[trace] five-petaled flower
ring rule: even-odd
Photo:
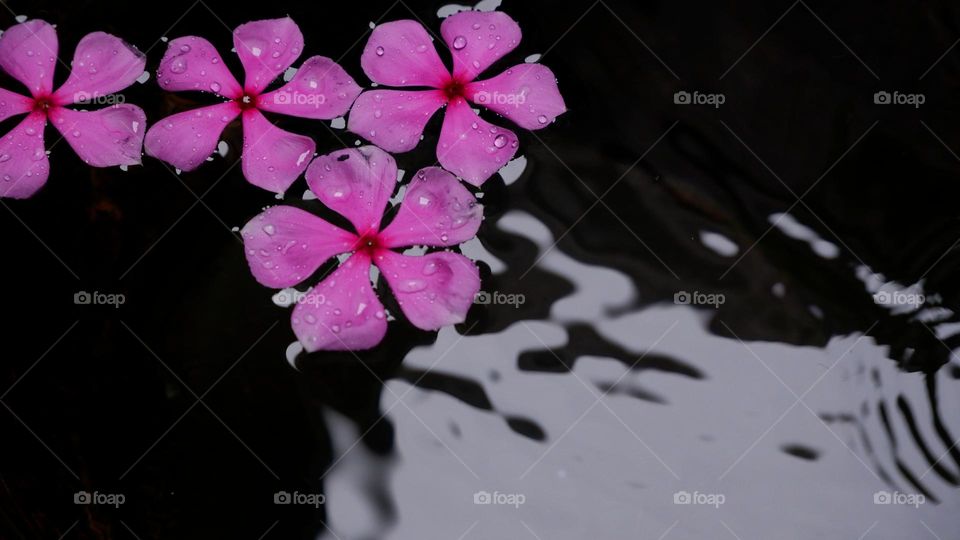
[[[420,23],[410,20],[396,21],[377,26],[372,32],[361,58],[363,70],[372,81],[388,86],[430,88],[404,90],[374,89],[361,94],[350,113],[348,129],[391,152],[408,152],[418,144],[426,123],[441,106],[447,106],[437,149],[438,162],[470,183],[480,185],[513,157],[517,150],[517,136],[509,130],[492,125],[474,113],[468,101],[496,112],[524,128],[533,130],[545,127],[566,110],[553,73],[540,63],[517,64],[491,79],[476,81],[478,75],[517,46],[522,35],[518,24],[504,13],[467,11],[450,16],[441,25],[441,34],[453,57],[453,73],[446,69],[431,42],[431,37]]]
[[[339,254],[352,253],[336,270],[298,300],[292,314],[292,328],[306,350],[360,350],[374,347],[382,340],[387,328],[385,312],[371,285],[371,263],[378,267],[408,320],[419,329],[432,330],[463,321],[481,283],[476,265],[463,255],[447,251],[434,251],[421,256],[408,256],[393,250],[410,246],[451,247],[471,239],[476,234],[482,219],[482,208],[473,196],[452,174],[438,167],[423,168],[411,180],[394,219],[384,227],[380,222],[397,182],[398,171],[393,157],[378,148],[366,146],[338,151],[314,159],[306,173],[307,184],[320,201],[349,220],[355,229],[351,233],[303,210],[288,206],[271,207],[247,223],[242,231],[248,263],[255,278],[264,285],[277,288],[291,287],[311,276],[326,261]]]
[[[0,197],[29,198],[46,183],[49,173],[49,162],[44,143],[44,131],[48,118],[83,161],[96,167],[140,164],[145,114],[139,107],[123,103],[92,111],[71,110],[68,105],[94,102],[129,86],[144,73],[145,57],[137,49],[112,35],[100,32],[89,33],[77,45],[68,80],[54,92],[53,87],[54,72],[57,64],[58,40],[55,28],[43,20],[31,20],[12,26],[0,36],[0,68],[26,86],[31,98],[0,88],[0,121],[22,113],[28,115],[0,140]]]
[[[314,119],[331,119],[345,114],[361,90],[355,82],[338,64],[326,57],[314,56],[306,60],[290,81],[277,90],[264,93],[266,87],[298,59],[303,47],[303,36],[295,22],[288,18],[254,21],[238,26],[233,33],[234,46],[245,71],[245,81],[242,86],[233,76],[212,44],[203,38],[194,36],[178,38],[171,41],[158,69],[158,84],[167,91],[210,91],[230,101],[175,114],[154,124],[147,133],[145,147],[147,153],[183,170],[193,170],[205,161],[217,147],[220,135],[229,122],[242,114],[243,133],[242,170],[248,181],[272,192],[283,193],[307,167],[316,151],[313,139],[277,128],[260,111]]]

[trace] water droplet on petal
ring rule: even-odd
[[[383,47],[382,46],[378,46],[375,50],[377,56],[383,56],[385,51]]]
[[[467,45],[467,40],[464,36],[460,35],[454,38],[452,45],[455,50],[461,50]]]
[[[180,57],[176,57],[171,63],[169,69],[172,73],[179,74],[184,73],[187,69],[187,64],[186,60]]]
[[[409,293],[413,293],[421,291],[425,289],[427,285],[425,280],[414,278],[412,279],[407,279],[402,281],[398,284],[398,288],[400,292]]]

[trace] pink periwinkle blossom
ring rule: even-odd
[[[437,147],[437,161],[448,170],[478,187],[516,154],[519,140],[511,130],[489,124],[472,110],[470,103],[494,111],[527,130],[544,128],[566,109],[553,72],[537,62],[517,65],[490,79],[476,81],[477,76],[517,46],[521,38],[520,26],[505,13],[468,11],[452,15],[441,23],[441,34],[453,58],[453,72],[444,67],[427,31],[421,24],[412,20],[400,20],[375,26],[362,54],[362,67],[367,76],[377,84],[398,87],[420,87],[405,90],[374,89],[361,94],[350,113],[348,129],[390,152],[407,152],[417,146],[427,121],[443,106],[447,107]]]
[[[182,170],[194,170],[216,150],[222,130],[237,116],[242,116],[243,133],[242,170],[246,179],[256,186],[282,194],[307,167],[315,153],[315,142],[308,137],[288,132],[275,126],[261,111],[312,119],[328,120],[345,114],[361,90],[355,82],[337,63],[323,56],[312,56],[304,62],[290,81],[274,91],[266,92],[267,86],[290,67],[299,57],[304,45],[302,33],[294,20],[287,18],[255,21],[238,26],[233,33],[234,48],[246,73],[243,86],[233,76],[212,44],[204,38],[191,36],[171,40],[157,72],[158,82],[164,90],[209,92],[229,100],[222,103],[175,114],[155,123],[147,133],[145,144],[146,152]]]
[[[78,43],[67,80],[54,92],[54,73],[58,60],[58,39],[54,27],[44,21],[34,19],[13,26],[0,35],[0,68],[27,87],[31,97],[0,88],[0,121],[22,114],[28,115],[0,140],[0,197],[29,198],[46,183],[49,173],[49,162],[43,137],[48,119],[83,161],[94,167],[122,166],[140,164],[146,118],[144,113],[138,106],[122,103],[91,111],[75,110],[67,106],[109,101],[106,97],[131,85],[144,71],[145,59],[142,53],[119,38],[102,32],[89,33]]]
[[[346,231],[309,212],[286,205],[269,208],[245,225],[242,232],[248,263],[255,278],[263,285],[276,288],[293,287],[313,275],[322,264],[340,254],[351,253],[345,261],[298,300],[292,314],[292,329],[306,350],[360,350],[375,347],[387,331],[387,315],[371,284],[371,263],[379,269],[381,278],[391,288],[405,317],[417,328],[431,330],[462,322],[480,286],[478,269],[470,259],[451,251],[436,251],[417,256],[403,254],[395,250],[410,246],[452,247],[473,238],[482,222],[482,208],[473,196],[452,174],[436,166],[419,170],[407,185],[403,200],[393,220],[383,228],[381,221],[397,182],[398,172],[393,156],[376,147],[366,146],[322,155],[311,163],[305,177],[311,190],[321,202],[350,221],[355,231]]]

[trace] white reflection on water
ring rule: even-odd
[[[429,538],[653,538],[690,539],[724,537],[757,538],[861,538],[922,538],[934,531],[946,539],[954,528],[960,496],[937,476],[914,447],[904,422],[893,422],[900,460],[934,490],[943,503],[914,506],[874,504],[874,493],[893,490],[876,475],[877,465],[896,475],[896,462],[876,413],[861,424],[874,449],[869,453],[856,425],[824,424],[818,414],[855,414],[863,402],[894,401],[899,394],[912,404],[922,434],[937,456],[947,451],[933,433],[922,375],[901,372],[871,337],[857,334],[833,338],[825,347],[803,347],[771,342],[745,343],[708,332],[707,323],[714,311],[660,304],[610,316],[611,307],[624,307],[635,293],[629,279],[613,270],[585,265],[552,248],[551,234],[531,216],[514,211],[500,220],[500,227],[533,240],[545,254],[539,265],[574,282],[574,293],[556,302],[550,320],[521,321],[496,334],[461,336],[450,327],[441,331],[435,345],[413,349],[404,362],[407,367],[466,378],[481,383],[493,406],[493,411],[478,410],[447,394],[413,387],[403,380],[388,381],[381,405],[396,428],[398,460],[387,484],[397,508],[397,523],[376,532],[390,539]],[[567,341],[566,321],[589,321],[601,336],[638,356],[650,352],[684,361],[706,374],[703,380],[656,370],[630,371],[619,361],[602,357],[580,357],[569,374],[519,371],[516,360],[522,352],[563,346]],[[954,433],[960,432],[960,404],[956,382],[940,371],[938,381],[945,420]],[[329,521],[343,539],[363,537],[340,534],[364,512],[355,498],[351,504],[330,505]],[[547,433],[542,443],[515,434],[504,421],[503,415],[533,418]],[[642,388],[663,398],[665,403],[631,398],[617,391],[606,395],[597,387],[612,382]],[[718,507],[674,504],[674,493],[723,494],[724,504]],[[474,504],[474,495],[481,492],[524,495],[522,506]],[[797,459],[780,448],[797,443],[819,452],[816,460]],[[869,377],[873,369],[883,381],[878,388]],[[368,473],[362,468],[342,474],[359,477]],[[901,491],[913,491],[897,476]]]

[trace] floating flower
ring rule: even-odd
[[[362,54],[362,68],[369,78],[379,84],[397,87],[426,87],[430,89],[410,90],[373,89],[359,96],[350,114],[348,129],[390,152],[407,152],[417,146],[426,123],[440,107],[447,106],[437,150],[438,163],[478,187],[514,156],[518,145],[517,137],[510,130],[492,125],[475,114],[468,102],[490,109],[524,128],[533,130],[545,127],[566,110],[553,72],[539,63],[519,64],[490,79],[475,82],[478,75],[517,46],[521,38],[519,25],[504,13],[467,11],[452,15],[441,24],[441,33],[453,57],[453,73],[445,68],[424,27],[416,21],[402,20],[379,25],[374,29]]]
[[[242,86],[233,76],[212,44],[204,38],[192,36],[171,40],[157,72],[159,86],[168,91],[209,91],[230,101],[176,114],[157,122],[147,133],[145,144],[146,152],[182,170],[194,170],[216,150],[222,131],[230,121],[242,115],[243,132],[242,171],[249,182],[272,192],[283,193],[307,167],[315,151],[314,140],[278,128],[263,115],[262,111],[313,119],[331,119],[345,114],[361,90],[356,83],[337,63],[323,56],[314,56],[306,60],[290,81],[278,89],[265,93],[265,88],[298,59],[303,47],[303,36],[295,22],[288,18],[254,21],[238,26],[233,33],[235,49],[245,72],[245,81]]]
[[[31,98],[0,88],[0,121],[21,114],[28,114],[18,125],[0,139],[0,197],[29,198],[46,183],[49,173],[49,160],[45,149],[44,132],[48,118],[83,161],[94,167],[140,164],[145,114],[138,106],[120,103],[92,111],[73,110],[66,106],[113,102],[110,95],[129,86],[144,73],[145,57],[140,51],[115,36],[101,32],[88,33],[77,45],[68,78],[57,90],[53,90],[54,71],[57,63],[58,41],[55,28],[43,20],[31,20],[12,26],[0,36],[0,68],[28,87]]]
[[[278,288],[292,287],[312,275],[324,262],[339,254],[352,253],[340,266],[299,300],[292,314],[292,328],[307,351],[371,349],[381,341],[387,330],[386,314],[371,285],[371,263],[377,266],[408,320],[420,329],[431,330],[462,322],[481,284],[475,263],[458,253],[439,251],[413,257],[394,250],[415,245],[450,247],[474,237],[482,219],[482,208],[471,193],[448,172],[438,167],[423,168],[412,178],[396,216],[385,228],[380,222],[397,182],[398,171],[393,157],[378,148],[369,146],[338,151],[315,159],[305,175],[311,190],[325,205],[349,219],[356,232],[346,231],[308,212],[289,206],[271,207],[250,221],[242,230],[248,263],[255,278],[263,285]]]

